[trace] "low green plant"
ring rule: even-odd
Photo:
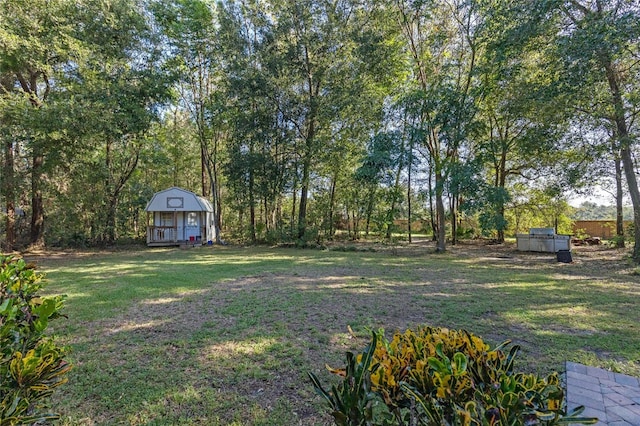
[[[608,241],[608,245],[612,248],[623,248],[627,239],[624,235],[613,235]]]
[[[567,414],[564,405],[564,393],[557,372],[543,379],[535,375],[514,372],[514,362],[520,347],[507,341],[493,349],[480,338],[464,330],[450,330],[442,328],[420,327],[416,331],[408,330],[403,333],[396,333],[390,341],[386,340],[383,331],[373,333],[372,341],[362,355],[354,358],[353,354],[347,354],[347,368],[330,370],[343,377],[341,384],[330,392],[325,391],[315,376],[311,376],[316,391],[329,401],[334,413],[350,412],[350,417],[334,416],[337,425],[455,425],[474,426],[497,425],[503,426],[552,425],[563,423],[595,423],[598,419],[581,417],[582,406]],[[388,409],[379,418],[371,417],[372,411],[352,410],[335,402],[344,400],[345,390],[349,390],[349,407],[367,407],[370,402],[380,398]],[[364,385],[354,389],[352,383],[360,383]],[[392,413],[393,423],[385,413]]]
[[[587,233],[586,234],[586,229],[584,228],[574,229],[573,237],[576,239],[581,240],[592,237]]]
[[[374,406],[378,400],[377,396],[372,390],[371,376],[370,372],[375,351],[378,340],[374,332],[372,341],[361,354],[356,356],[351,352],[346,353],[346,368],[330,371],[343,377],[343,381],[337,386],[332,386],[331,391],[326,391],[321,384],[317,376],[310,372],[308,373],[316,392],[329,404],[336,426],[362,426],[374,424]]]
[[[67,350],[56,345],[51,338],[44,334],[50,320],[61,316],[60,311],[63,304],[63,296],[42,297],[38,294],[44,285],[43,275],[35,272],[35,268],[24,261],[10,256],[1,256],[0,264],[0,426],[44,422],[58,418],[58,415],[46,411],[46,400],[52,393],[54,389],[67,381],[65,375],[71,368],[63,359]]]

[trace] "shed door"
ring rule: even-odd
[[[191,240],[192,236],[194,240],[199,239],[196,237],[201,237],[200,234],[199,213],[195,212],[188,212],[186,216],[185,237],[186,240]]]

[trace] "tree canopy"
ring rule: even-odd
[[[588,191],[595,183],[618,182],[617,198],[631,197],[634,213],[636,240],[640,239],[640,196],[633,157],[638,147],[640,5],[635,0],[579,1],[393,0],[375,1],[352,0],[238,1],[182,0],[138,2],[131,0],[35,1],[7,0],[0,3],[0,111],[2,243],[8,249],[30,244],[67,245],[108,244],[145,235],[143,208],[153,193],[169,186],[183,186],[212,200],[216,238],[307,244],[343,236],[355,239],[370,233],[390,240],[397,231],[423,232],[433,238],[439,251],[466,235],[486,235],[502,243],[507,235],[523,231],[525,226],[550,226],[571,193]],[[633,255],[640,260],[640,244]]]

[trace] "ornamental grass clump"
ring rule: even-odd
[[[480,338],[464,330],[452,330],[425,326],[395,334],[390,341],[385,339],[383,331],[373,332],[371,342],[361,355],[347,354],[348,366],[343,369],[329,369],[342,378],[342,382],[333,386],[331,391],[325,391],[315,375],[310,374],[315,390],[330,404],[336,424],[353,426],[360,425],[496,425],[507,426],[554,425],[562,423],[594,423],[598,419],[579,417],[583,407],[567,414],[564,405],[564,393],[557,372],[543,378],[536,375],[514,372],[514,361],[520,348],[507,341],[493,349]]]
[[[41,423],[59,418],[57,414],[48,412],[46,402],[54,389],[67,381],[65,376],[71,367],[63,359],[67,352],[65,348],[57,346],[51,337],[44,335],[50,321],[61,316],[60,311],[63,305],[63,296],[42,297],[38,294],[44,284],[43,275],[35,272],[35,268],[22,260],[9,256],[0,256],[0,426]]]

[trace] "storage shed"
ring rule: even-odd
[[[174,187],[155,193],[146,206],[147,218],[147,246],[167,246],[189,244],[204,244],[208,241],[213,240],[213,209],[211,204],[208,200],[182,188]]]

